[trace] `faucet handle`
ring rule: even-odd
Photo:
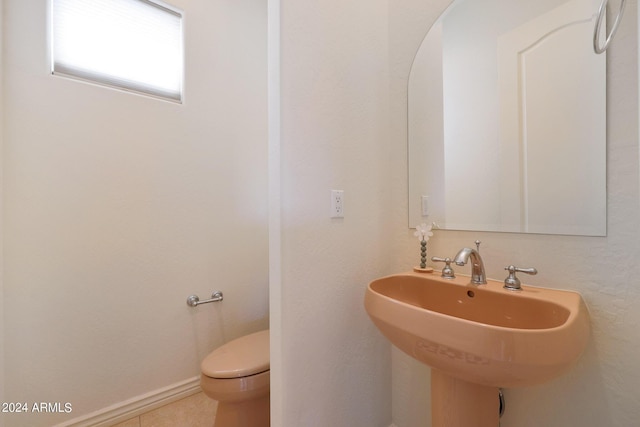
[[[441,277],[447,279],[451,279],[455,278],[454,270],[452,269],[450,263],[451,265],[452,260],[449,258],[432,257],[431,260],[435,262],[444,262],[445,266],[442,270],[442,272]]]
[[[511,290],[521,290],[521,282],[516,276],[516,272],[521,272],[526,274],[533,275],[537,274],[537,269],[533,268],[521,268],[510,265],[504,268],[505,270],[509,271],[509,275],[504,281],[504,288]]]

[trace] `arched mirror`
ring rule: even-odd
[[[601,236],[606,235],[606,55],[593,53],[593,32],[600,0],[455,0],[430,30],[419,48],[412,67],[408,86],[409,227],[426,222],[445,229]]]

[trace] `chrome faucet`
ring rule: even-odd
[[[472,278],[471,282],[475,284],[487,284],[486,277],[483,262],[479,252],[475,249],[465,247],[458,252],[454,259],[454,261],[457,265],[462,266],[466,265],[470,258],[472,265],[472,269],[471,274]]]

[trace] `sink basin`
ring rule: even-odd
[[[545,382],[564,373],[580,355],[586,346],[590,332],[588,311],[580,295],[574,292],[522,285],[522,291],[511,291],[503,288],[503,282],[491,280],[485,285],[472,285],[468,276],[459,276],[454,279],[443,279],[436,273],[404,273],[377,279],[370,283],[365,293],[365,309],[377,327],[393,344],[412,357],[453,378],[484,386],[495,387],[523,387]]]

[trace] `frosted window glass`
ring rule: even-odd
[[[182,13],[146,0],[52,0],[52,72],[82,79],[180,101],[182,97],[183,44],[182,37]]]

